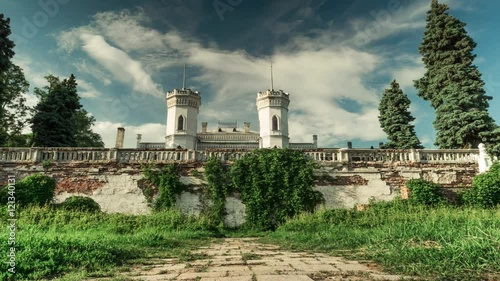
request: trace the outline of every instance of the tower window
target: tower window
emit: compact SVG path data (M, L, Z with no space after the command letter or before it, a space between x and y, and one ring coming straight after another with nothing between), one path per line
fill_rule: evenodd
M274 115L272 118L272 129L273 131L277 131L279 130L278 123L278 118Z
M178 130L185 130L184 125L184 118L181 114L181 116L179 116L178 121L178 127L177 125Z

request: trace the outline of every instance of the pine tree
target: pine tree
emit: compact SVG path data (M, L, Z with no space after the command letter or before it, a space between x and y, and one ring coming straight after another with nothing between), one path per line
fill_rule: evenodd
M427 13L427 24L422 43L419 50L427 70L421 79L414 81L420 97L431 102L431 106L436 110L436 118L433 123L437 133L435 144L443 149L476 148L480 142L487 142L486 136L496 127L494 121L489 115L487 110L489 106L488 101L493 98L486 95L480 72L473 63L476 56L472 51L477 45L467 33L465 29L466 24L447 14L448 6L432 0L431 9Z
M75 136L77 132L75 117L76 111L82 107L80 103L76 88L77 84L74 75L71 75L69 79L65 79L61 82L58 77L50 76L45 77L49 82L49 86L45 86L46 93L41 99L35 108L35 114L32 120L33 141L35 146L62 147L75 147L77 144ZM38 88L36 92L42 92Z
M388 135L389 143L383 145L382 148L391 149L395 148L402 149L421 149L423 147L414 130L414 126L410 123L416 119L409 113L410 99L404 94L396 80L393 80L391 84L391 88L384 91L379 107L380 114L379 119L383 131Z

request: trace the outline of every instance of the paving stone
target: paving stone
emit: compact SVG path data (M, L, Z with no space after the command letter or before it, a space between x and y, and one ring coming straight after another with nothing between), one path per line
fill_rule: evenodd
M209 278L201 278L200 281L253 281L252 279L252 275L248 275L250 276L235 276L227 277Z
M186 272L188 273L183 273L176 277L176 280L186 280L195 279L199 277L202 278L206 277L209 278L216 278L223 277L226 275L225 272Z
M134 280L154 281L157 281L170 280L175 278L180 274L176 273L174 274L164 274L156 275L140 276L128 277Z
M257 275L256 277L257 281L315 281L306 275L288 275L284 276L280 275Z
M208 268L207 271L210 272L224 272L228 271L233 272L243 272L250 273L250 270L248 266L244 266L242 265L240 266L213 266Z
M304 265L298 264L292 264L293 268L297 269L298 270L309 272L318 272L325 271L332 272L336 272L340 271L338 268L332 265L326 264L318 264L312 265L302 264Z
M360 281L373 280L386 280L390 281L401 280L400 276L387 274L380 272L376 265L365 260L363 264L356 261L345 260L340 257L333 257L323 253L313 253L285 251L276 246L257 243L254 238L248 239L232 238L219 241L211 246L198 249L191 253L205 254L210 256L187 263L177 263L177 259L172 258L166 259L149 259L150 265L140 265L133 267L131 271L122 275L137 280L155 281L170 280L232 281L242 281L267 280L278 281L282 280L291 281L311 281L356 280ZM260 259L243 260L242 257L246 254L258 255ZM91 281L102 281L106 280L97 278Z

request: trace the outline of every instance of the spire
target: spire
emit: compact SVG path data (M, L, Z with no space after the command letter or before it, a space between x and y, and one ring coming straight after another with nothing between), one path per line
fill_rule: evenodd
M186 79L186 63L184 63L184 72L183 81L183 85L182 89L184 90L185 89Z
M273 81L273 76L272 65L272 61L271 63L271 90L273 91L274 90Z

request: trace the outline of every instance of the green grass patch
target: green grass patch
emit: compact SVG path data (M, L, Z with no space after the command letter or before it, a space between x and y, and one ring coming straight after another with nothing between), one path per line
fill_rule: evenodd
M183 216L174 211L168 211L147 215L132 215L79 212L73 212L47 207L32 207L19 212L16 224L16 243L15 247L16 259L15 276L7 272L9 265L5 263L1 264L0 280L39 280L59 277L70 273L65 279L69 280L87 277L110 277L123 270L131 263L138 263L153 258L164 258L177 257L186 260L198 258L188 254L189 250L208 243L211 238L219 235L216 229L212 229L206 220ZM7 243L9 234L7 228L2 228L0 235L1 244L0 249L2 256L7 256L10 247ZM7 221L6 210L2 209L0 217L3 221Z
M431 280L486 280L492 276L500 279L500 208L487 210L446 206L430 207L412 205L402 201L396 201L389 203L379 203L364 211L338 209L318 212L314 214L304 214L290 220L275 231L267 235L262 241L281 245L289 249L312 251L321 251L344 255L356 259L370 259L381 265L384 270L394 273L427 278Z

